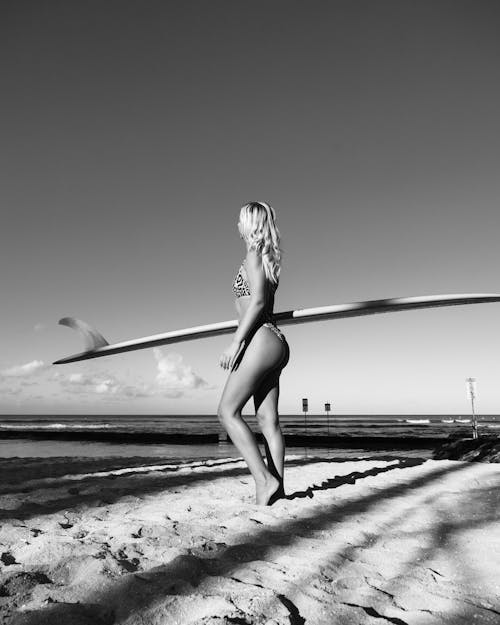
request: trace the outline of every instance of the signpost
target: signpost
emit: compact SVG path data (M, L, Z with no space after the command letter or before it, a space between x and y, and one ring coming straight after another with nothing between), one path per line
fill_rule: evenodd
M471 377L466 379L466 383L468 394L471 400L472 410L472 419L473 439L477 439L478 435L477 420L474 407L474 402L476 395L476 379Z
M308 404L308 400L307 398L303 398L302 401L302 409L304 413L304 419L305 435L307 435L307 418Z
M307 419L308 403L308 399L303 397L302 402L302 407L304 414L304 418L305 434L307 437ZM307 445L305 445L305 455L307 459Z

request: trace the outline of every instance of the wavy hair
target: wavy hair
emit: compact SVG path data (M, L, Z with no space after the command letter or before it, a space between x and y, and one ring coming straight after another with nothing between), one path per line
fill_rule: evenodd
M262 262L266 277L274 284L278 285L281 270L282 250L280 246L280 234L276 224L276 214L274 209L266 202L249 202L243 206L240 210L239 222L242 234L250 249L256 250L262 257Z

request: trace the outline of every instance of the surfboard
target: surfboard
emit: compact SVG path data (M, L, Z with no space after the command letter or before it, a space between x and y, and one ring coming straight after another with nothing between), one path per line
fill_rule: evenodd
M500 302L500 294L451 294L449 295L433 295L373 300L285 311L273 315L277 325L281 326L391 312L438 307ZM237 328L239 323L237 319L177 330L111 344L96 330L85 322L74 317L65 317L59 320L59 324L75 329L84 337L85 351L57 360L52 364L63 364L131 351L232 333Z

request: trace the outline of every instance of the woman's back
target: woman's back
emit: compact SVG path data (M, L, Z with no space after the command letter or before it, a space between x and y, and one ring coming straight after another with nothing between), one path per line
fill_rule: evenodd
M243 261L234 279L232 286L236 299L235 304L240 320L245 313L250 301L251 291L245 266L245 261ZM273 321L274 299L278 284L274 284L266 278L266 299L263 316L265 321Z

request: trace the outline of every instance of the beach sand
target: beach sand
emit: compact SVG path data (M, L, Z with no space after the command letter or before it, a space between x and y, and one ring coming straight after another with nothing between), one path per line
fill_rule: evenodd
M2 461L0 508L0 622L6 625L122 625L325 624L465 625L500 622L500 465L389 456L369 456L361 459L325 458L286 455L285 498L268 507L256 506L253 481L243 460L234 458L177 465L142 459L75 460L66 458L45 460L45 465L17 458Z

